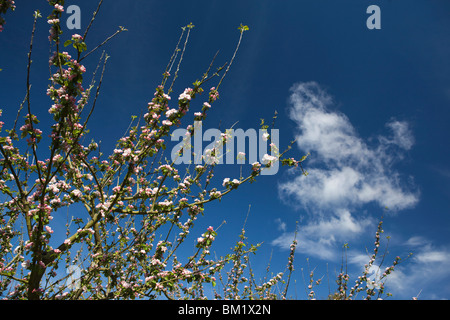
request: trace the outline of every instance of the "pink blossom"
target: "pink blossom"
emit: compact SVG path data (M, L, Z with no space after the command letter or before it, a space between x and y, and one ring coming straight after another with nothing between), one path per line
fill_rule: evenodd
M72 39L77 40L83 40L83 37L81 35L77 34L73 34L72 37Z
M72 191L72 194L76 197L80 197L82 196L82 192L80 190L76 189Z
M123 155L124 157L128 157L131 153L132 152L130 148L128 148L124 150Z
M165 114L167 118L168 118L173 115L177 113L178 111L175 109L171 109L169 110L165 113Z
M58 19L50 19L46 22L48 22L48 24L56 24L60 22L60 20Z
M54 7L57 11L62 12L64 11L64 7L62 5L56 4L55 3Z
M188 88L186 89L185 89L183 93L179 95L179 100L191 100L191 98L190 91L191 93L192 89Z
M270 166L272 166L274 161L278 160L277 159L277 157L268 155L269 154L265 154L262 159L262 162L265 164L270 164Z

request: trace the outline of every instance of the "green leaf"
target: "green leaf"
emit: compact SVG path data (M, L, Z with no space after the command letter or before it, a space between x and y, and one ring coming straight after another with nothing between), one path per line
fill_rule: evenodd
M248 29L250 28L246 25L242 25L242 22L238 28L238 30L242 32L250 30Z
M64 47L66 47L70 45L71 43L72 45L72 40L68 39L70 40L66 40L64 43Z

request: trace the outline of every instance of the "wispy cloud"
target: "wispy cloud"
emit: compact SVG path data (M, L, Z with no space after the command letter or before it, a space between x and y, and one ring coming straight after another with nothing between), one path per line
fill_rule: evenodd
M413 207L418 202L419 194L412 187L408 189L408 184L395 169L393 165L403 158L404 152L413 147L414 139L407 122L391 119L386 124L386 134L374 138L375 143L371 143L361 138L345 114L332 110L333 98L315 82L297 83L291 88L290 103L290 118L296 123L298 131L296 135L298 147L303 151L312 154L308 163L309 176L305 177L299 174L290 176L288 180L279 185L279 195L284 201L304 209L310 214L307 224L300 227L303 240L308 242L309 248L298 248L322 258L332 257L328 249L338 241L346 241L364 232L375 221L368 215L355 215L357 210L363 210L364 205L375 204L382 208L387 207L393 212ZM285 234L272 243L280 246L283 238L289 238Z
M395 295L407 298L411 298L421 293L419 298L428 299L448 299L448 280L450 277L450 270L448 266L450 263L450 249L445 247L437 247L423 237L412 237L404 245L414 247L414 253L411 259L406 265L400 264L389 277L386 283L390 292Z
M331 214L327 217L323 216L317 216L308 223L299 225L299 229L296 236L299 244L297 250L309 256L314 256L328 261L336 259L341 254L340 250L336 250L336 243L342 244L354 238L359 235L370 226L373 222L371 218L367 218L356 220L348 210L338 210L335 214ZM288 249L294 238L295 232L287 232L285 227L282 234L272 242L272 245Z

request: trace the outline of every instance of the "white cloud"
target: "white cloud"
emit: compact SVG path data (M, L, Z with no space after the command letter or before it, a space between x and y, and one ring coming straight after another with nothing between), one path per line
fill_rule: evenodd
M341 252L339 249L340 246L366 231L367 227L371 226L373 222L371 218L365 218L357 220L346 210L338 210L335 214L330 217L318 218L304 225L300 224L297 236L298 243L297 247L297 251L326 260L335 260ZM272 241L272 245L277 246L281 248L288 249L294 238L294 232L284 232L279 237Z
M324 258L335 257L330 250L336 251L338 241L346 241L363 233L368 226L373 226L376 220L366 216L355 217L355 211L370 203L376 204L382 208L387 207L392 211L396 211L411 208L418 202L418 191L412 191L402 179L400 174L394 170L393 165L402 158L404 151L412 148L414 140L408 123L391 119L386 125L387 130L385 135L376 137L374 145L361 138L345 114L331 110L333 99L316 82L297 83L291 88L290 105L290 117L297 125L296 137L298 146L302 151L311 153L307 166L308 176L299 175L289 176L289 180L279 184L279 195L284 201L307 210L310 214L308 223L300 227L300 251ZM286 232L272 243L283 247L288 234ZM301 239L305 245L302 249Z
M280 231L284 232L286 231L286 227L287 227L286 223L284 222L279 218L278 217L275 221L275 222L277 225L277 229Z
M410 247L416 247L424 245L429 243L427 239L425 237L419 236L411 236L404 244L405 246Z
M442 263L446 263L446 264L450 263L450 255L448 252L440 250L436 250L432 251L422 252L415 257L415 259L418 263L425 264Z
M349 120L344 114L327 110L333 99L315 82L297 84L292 87L290 100L291 106L290 116L297 124L299 131L297 137L297 143L300 149L311 153L312 163L323 163L321 167L308 169L310 175L306 177L301 176L280 185L280 195L285 196L293 196L295 200L306 206L310 205L321 208L359 206L373 201L383 207L387 206L394 211L412 207L418 202L418 196L416 192L412 192L403 187L398 174L391 168L393 160L399 155L401 150L392 150L392 145L398 146L402 149L411 149L414 140L406 122L392 120L385 125L392 130L392 136L379 136L379 146L371 146L359 137Z
M385 125L393 131L393 137L390 139L386 139L385 142L391 143L395 144L406 150L410 150L414 143L414 138L411 132L407 123L394 120L393 120Z
M301 231L297 236L298 245L296 251L303 253L309 256L313 256L318 257L325 260L332 260L336 258L336 252L332 246L330 246L330 240L325 238L319 239L310 237L310 235ZM295 235L294 232L288 232L282 234L277 238L272 241L271 244L280 248L288 250L290 245L294 239Z

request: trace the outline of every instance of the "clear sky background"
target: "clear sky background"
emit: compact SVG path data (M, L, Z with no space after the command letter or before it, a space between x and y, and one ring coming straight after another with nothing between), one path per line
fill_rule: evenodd
M102 90L90 127L92 137L102 141L103 151L111 150L128 126L131 115L140 115L151 99L180 34L180 27L192 22L195 26L191 33L180 76L175 87L174 98L201 76L218 49L217 67L230 60L239 36L237 28L240 23L248 25L239 53L220 91L220 99L215 103L204 124L205 128L228 128L238 120L237 129L259 128L260 118L270 120L277 109L281 149L297 137L291 156L299 158L308 152L312 154L304 164L309 176L282 167L275 176L262 176L256 183L239 187L240 191L209 206L198 227L202 230L209 225L217 226L224 220L228 221L219 231L217 250L223 252L236 240L251 204L246 227L250 243L264 242L251 265L263 276L272 254L271 271L284 271L297 220L299 225L295 280L290 292L293 298L306 298L302 272L308 282L308 265L323 282L316 291L321 299L335 288L334 278L341 265L343 243L349 243L347 264L351 275L350 286L368 260L366 249L371 252L378 220L383 216L385 235L390 236L388 255L381 269L389 267L395 256L405 257L412 251L413 256L399 265L386 284L394 299L409 299L419 294L422 299L450 299L450 174L448 138L450 116L450 2L445 0L420 1L392 0L360 0L272 1L266 0L120 1L106 0L87 40L91 49L122 26L130 31L119 35L104 48L110 56ZM0 106L5 124L12 123L26 88L26 66L33 12L40 8L44 18L38 21L31 74L33 110L44 125L51 118L47 111L52 104L46 93L48 82L48 25L45 18L49 12L47 1L17 1L17 10L5 16L7 22L0 38ZM97 5L96 1L66 1L66 6L76 4L81 8L82 31L63 29L67 37L72 33L83 33ZM369 5L378 5L381 10L381 30L369 30L366 25ZM222 165L220 175L235 177L239 175L239 165ZM99 52L85 62L89 74L96 68Z

